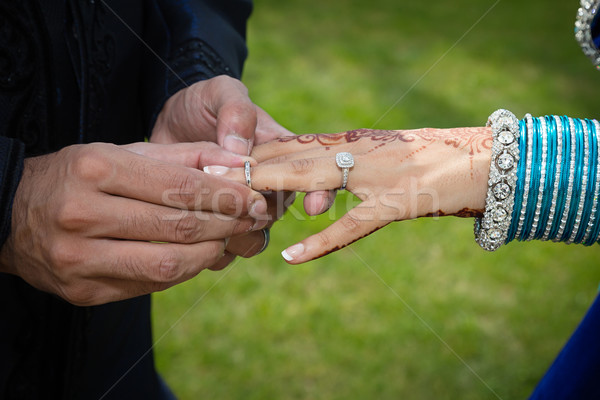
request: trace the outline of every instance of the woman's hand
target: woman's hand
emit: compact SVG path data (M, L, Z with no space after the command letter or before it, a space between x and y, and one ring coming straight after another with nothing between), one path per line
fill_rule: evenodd
M363 201L326 229L285 250L282 254L289 263L296 264L312 260L339 249L369 234L391 222L426 216L452 215L466 217L481 215L484 211L492 141L491 130L481 128L429 129L393 131L358 130L335 134L303 135L282 138L254 148L252 155L259 163L251 172L253 190L284 190L308 192L337 189L342 185L342 171L336 164L335 157L338 152L350 152L356 163L350 170L346 189ZM234 168L222 176L241 182L245 181L243 170Z

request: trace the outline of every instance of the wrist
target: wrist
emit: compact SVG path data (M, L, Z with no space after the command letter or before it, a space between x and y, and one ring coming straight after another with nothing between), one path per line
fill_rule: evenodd
M431 158L436 161L430 167L429 175L438 201L428 206L423 215L428 216L447 216L470 217L481 216L485 208L485 203L491 156L492 132L490 128L484 127L437 129L435 135L441 139L436 141L435 152Z

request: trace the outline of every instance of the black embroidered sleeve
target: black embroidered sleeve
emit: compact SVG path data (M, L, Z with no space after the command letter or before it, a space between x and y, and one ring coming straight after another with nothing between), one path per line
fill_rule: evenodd
M252 9L252 0L189 0L185 1L163 0L154 0L154 11L147 14L145 37L154 50L145 64L145 81L150 81L152 87L146 89L145 98L147 102L145 109L151 112L148 130L149 132L165 101L178 91L199 81L225 74L240 79L244 61L247 57L246 38L246 23Z
M10 233L11 225L12 205L17 187L19 183L22 173L24 160L24 147L23 143L17 140L4 137L0 137L0 233L0 246L3 245Z

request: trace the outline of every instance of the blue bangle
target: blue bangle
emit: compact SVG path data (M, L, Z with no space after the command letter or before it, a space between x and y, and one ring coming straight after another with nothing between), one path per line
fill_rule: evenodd
M591 231L591 233L586 244L590 245L596 243L597 238L600 234L600 204L599 200L600 194L596 189L600 190L600 182L598 182L598 170L597 172L597 188L594 189L594 205L596 212L596 214ZM600 146L597 135L600 134L598 130L598 122L594 119L594 136L596 144ZM596 146L597 155L600 157L600 148ZM600 169L600 158L597 161L597 169Z
M549 236L549 240L558 240L557 236L561 225L562 215L564 211L566 194L568 186L568 179L570 171L571 145L571 139L569 122L567 117L564 116L560 117L563 135L562 136L562 148L561 171L559 179L559 186L557 199L555 216Z
M519 142L519 152L520 156L517 168L517 184L515 190L515 200L509 230L505 244L515 239L519 216L521 212L524 185L525 181L526 163L527 141L527 127L525 119L520 119L519 124L520 139Z
M545 229L548 222L553 196L553 190L555 181L556 161L556 149L557 133L556 120L551 116L546 116L547 135L547 149L546 170L543 194L543 198L540 215L538 230L534 238L535 239L541 239L544 235Z
M524 224L520 239L521 241L529 239L531 231L536 208L539 188L541 168L541 148L539 131L540 123L538 118L533 118L533 127L534 125L532 143L532 173L528 197Z
M600 165L598 163L599 159L598 158L600 150L598 147L598 133L596 129L597 121L589 121L592 142L591 140L590 150L594 153L592 167L589 169L595 168L595 174L592 178L595 182L591 193L593 214L596 215L590 216L588 237L584 244L587 246L594 244L600 232L600 212L598 200L599 194L597 191L597 187L599 187L600 182L598 182L598 178Z
M587 129L588 145L588 174L583 211L581 217L579 230L574 241L576 243L581 243L584 239L590 220L593 203L595 183L596 181L596 152L594 140L595 133L594 132L593 125L589 119L582 121Z
M580 119L573 119L576 135L575 158L575 173L572 185L572 192L569 213L565 229L561 237L561 241L568 241L574 228L578 206L579 205L581 188L583 166L584 164L584 146L583 131Z

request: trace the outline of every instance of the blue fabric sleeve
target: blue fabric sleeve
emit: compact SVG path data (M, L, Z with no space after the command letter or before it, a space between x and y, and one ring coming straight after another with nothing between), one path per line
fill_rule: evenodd
M589 399L600 399L600 295L592 305L578 327L557 357L530 397L531 400L553 399L551 400L572 399L584 400Z

